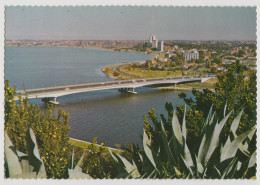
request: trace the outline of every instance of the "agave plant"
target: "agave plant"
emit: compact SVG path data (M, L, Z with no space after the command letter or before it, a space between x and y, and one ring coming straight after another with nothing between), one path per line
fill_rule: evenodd
M16 150L7 134L5 132L5 144L4 149L5 149L4 153L5 161L5 170L6 178L24 178L28 179L35 178L47 178L45 169L43 161L41 157L40 156L37 144L36 138L31 128L29 128L27 134L27 145L28 153L26 154ZM72 155L72 164L71 169L68 169L69 178L72 179L78 178L83 179L92 179L89 175L82 172L82 168L81 168L83 161L84 153L81 158L73 170L73 153Z
M248 150L250 142L255 134L256 129L255 127L237 136L236 133L243 110L239 113L233 121L230 128L230 133L223 140L221 133L225 124L232 113L232 111L226 114L226 109L224 109L224 117L219 123L216 117L216 112L212 113L212 106L201 131L201 143L194 143L195 147L188 146L186 138L186 124L185 120L186 106L185 106L182 124L180 124L175 109L174 111L171 126L171 130L165 131L163 122L161 122L160 137L157 142L152 142L152 138L147 135L145 129L143 133L143 148L141 149L135 145L133 151L128 150L133 153L133 159L131 162L118 154L115 154L110 151L111 155L116 162L123 167L127 174L123 177L138 178L250 178L255 175L256 159L256 151L250 151Z

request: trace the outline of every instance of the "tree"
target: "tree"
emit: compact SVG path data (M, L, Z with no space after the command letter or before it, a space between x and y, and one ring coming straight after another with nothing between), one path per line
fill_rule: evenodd
M150 60L146 60L146 66L148 69L149 71L152 65L152 61Z
M256 72L251 70L249 78L243 75L243 67L238 62L228 68L227 72L218 75L218 82L215 88L215 92L205 88L202 92L194 89L191 91L195 98L187 98L186 93L182 93L178 96L183 99L188 106L191 107L190 111L197 111L201 113L203 118L207 118L205 112L210 109L211 105L214 105L217 114L220 119L224 116L222 111L227 103L226 111L234 110L234 113L237 114L243 109L244 113L241 118L238 130L240 134L241 133L246 130L252 128L256 123ZM228 127L225 129L225 133L228 133L229 131ZM230 119L227 123L228 126L231 124ZM192 119L198 119L197 115ZM235 118L231 114L231 119ZM181 107L178 108L181 109ZM197 126L200 127L200 125ZM193 131L196 132L196 130ZM196 133L193 134L196 135Z
M245 53L245 51L243 50L239 50L238 55L238 57L243 57Z
M68 134L70 128L68 124L69 115L60 108L58 112L57 117L53 115L54 108L50 105L47 105L47 110L45 114L41 111L39 106L30 104L28 101L27 95L23 99L20 95L18 104L14 99L15 91L15 87L11 88L7 80L5 83L5 131L9 136L13 144L17 150L26 153L27 149L26 136L27 130L31 127L36 137L39 149L40 155L41 155L46 169L47 177L50 178L68 178L68 165L70 157L71 151Z
M117 71L115 71L114 73L113 71L113 76L119 76L121 74Z

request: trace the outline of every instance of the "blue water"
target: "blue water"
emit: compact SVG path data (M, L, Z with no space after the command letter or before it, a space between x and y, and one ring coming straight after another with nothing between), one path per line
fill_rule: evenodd
M64 85L76 84L94 82L100 82L112 80L113 79L107 77L101 70L104 67L112 64L116 64L126 62L131 62L150 59L153 56L139 53L122 52L118 52L106 50L102 50L81 48L51 47L5 47L5 79L10 79L11 85L17 84L17 90L23 89L23 80L27 89Z
M92 141L93 137L98 137L98 143L106 141L108 145L113 147L116 143L126 145L131 142L140 143L144 124L143 117L150 109L155 108L158 118L161 113L167 115L164 107L166 102L170 102L175 106L185 103L177 97L181 91L164 91L159 89L143 88L137 88L138 95L125 95L120 93L116 90L108 90L75 94L56 98L57 100L65 111L70 113L69 124L71 128L69 136L78 139L86 141ZM109 78L101 72L102 68L111 64L144 60L151 58L153 56L142 54L91 49L75 48L51 48L29 47L6 47L5 52L5 79L9 79L12 85L17 84L17 89L23 89L23 80L27 89L60 85L92 82L114 80ZM38 101L40 106L43 110L46 108L43 102ZM188 96L192 96L191 92L187 91ZM29 101L36 103L35 99Z

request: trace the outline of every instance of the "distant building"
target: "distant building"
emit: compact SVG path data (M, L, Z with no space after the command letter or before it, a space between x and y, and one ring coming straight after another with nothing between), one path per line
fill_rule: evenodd
M199 59L199 55L198 51L192 50L194 51L185 51L184 50L183 55L185 58L186 63L187 61L191 61L192 59L197 60Z
M153 40L152 43L152 48L158 48L158 40Z
M160 42L157 40L155 35L153 34L151 35L150 35L149 39L150 47L153 48L158 48L159 51L162 52L164 51L164 41L160 41Z
M163 52L164 50L164 41L160 41L159 44L158 48L160 52Z
M150 45L152 45L153 41L156 40L156 37L153 33L151 36L150 34L149 41Z

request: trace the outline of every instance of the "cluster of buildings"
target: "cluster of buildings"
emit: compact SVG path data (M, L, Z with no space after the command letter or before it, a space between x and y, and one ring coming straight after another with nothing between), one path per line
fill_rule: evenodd
M150 35L149 39L149 43L151 48L155 48L159 50L157 51L163 52L164 50L164 41L161 41L157 40L155 35L153 34L151 35Z
M185 57L185 61L188 62L194 60L198 60L199 58L199 52L195 49L194 49L187 51L183 51L183 56Z

